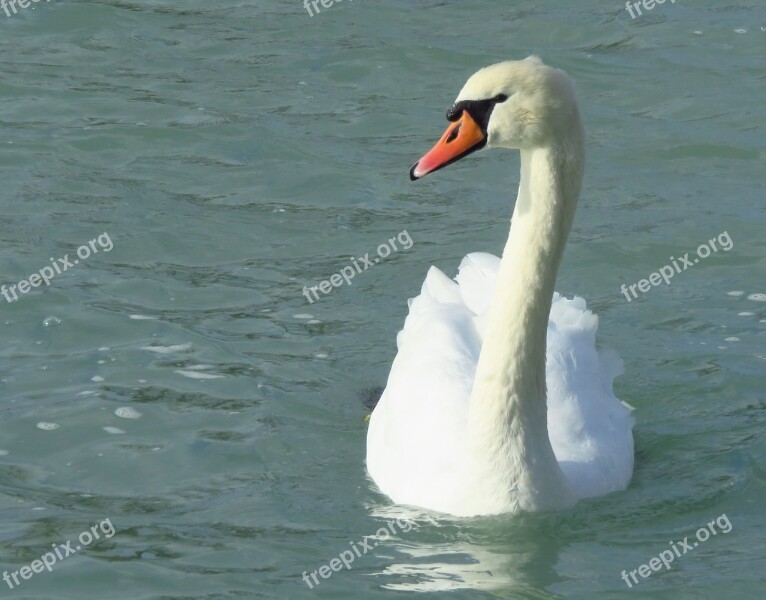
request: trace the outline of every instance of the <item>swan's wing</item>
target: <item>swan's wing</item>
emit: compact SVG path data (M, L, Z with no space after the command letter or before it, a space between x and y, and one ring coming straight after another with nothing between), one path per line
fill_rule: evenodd
M548 391L548 428L554 452L568 480L579 497L595 496L625 488L629 482L633 468L633 446L631 409L616 398L612 390L613 379L622 372L622 363L615 353L608 351L597 352L595 341L598 318L586 308L586 302L581 298L567 299L555 294L550 317L547 340L546 380Z
M468 402L500 259L489 254L475 253L464 257L455 283L435 267L430 269L419 296L410 301L410 312L397 339L398 351L383 395L369 422L367 462L370 473L381 489L397 503L436 507L442 503L436 494L455 498L462 490L453 489L462 456L460 450L467 420ZM579 297L570 301L555 294L549 323L546 374L548 390L548 427L554 452L578 497L594 496L624 488L631 478L633 459L632 420L629 409L613 396L612 382L622 368L617 356L596 352L595 337L598 320Z
M458 285L433 266L427 276L420 295L410 301L409 312L402 330L397 337L398 353L393 363L385 390L369 421L367 463L369 472L380 488L397 503L438 507L439 502L431 496L440 490L442 494L453 484L455 469L463 458L458 449L460 444L456 437L461 436L467 420L468 400L480 349L480 341L473 322L473 314L463 301Z
M546 377L548 400L548 429L555 455L578 497L596 496L627 487L632 474L634 451L633 445L631 407L616 398L612 390L613 381L622 371L622 362L614 352L607 350L599 352L596 347L597 316L588 310L583 298L566 299L556 293L553 298L547 337ZM457 279L463 301L475 315L474 322L482 339L499 267L500 259L490 254L476 253L464 257Z
M455 279L458 283L461 297L465 305L476 315L483 315L488 311L496 283L500 262L500 258L487 253L471 253L464 257L460 265L458 274Z

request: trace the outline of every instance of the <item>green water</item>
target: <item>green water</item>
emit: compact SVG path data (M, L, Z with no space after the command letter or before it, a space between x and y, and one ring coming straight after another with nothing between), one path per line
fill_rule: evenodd
M9 303L0 296L0 570L14 572L108 518L115 531L12 588L0 580L0 595L30 599L209 599L390 598L429 594L436 598L761 599L766 579L766 390L766 272L763 197L766 12L762 1L677 0L632 20L621 1L343 1L310 17L299 0L215 2L199 0L52 0L0 15L0 202L0 283L14 285L107 233L113 248L102 248ZM456 521L428 514L310 589L301 579L384 526L392 508L366 478L363 390L384 384L407 307L432 263L453 276L461 257L470 251L501 251L518 179L518 156L500 151L473 157L415 185L406 170L442 133L445 112L469 74L481 66L534 53L576 78L588 137L589 161L584 192L556 289L584 296L601 319L599 340L618 351L627 365L616 392L636 407L636 470L630 489L556 513ZM725 231L734 244L628 303L619 287L639 280ZM621 577L724 513L733 525L629 590ZM414 242L310 305L302 286L317 284L405 229Z

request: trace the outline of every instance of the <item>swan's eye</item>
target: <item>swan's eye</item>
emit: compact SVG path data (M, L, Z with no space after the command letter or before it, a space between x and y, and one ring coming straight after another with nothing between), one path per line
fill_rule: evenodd
M447 112L447 119L452 122L456 121L460 118L464 111L468 111L475 121L480 124L485 128L489 120L490 115L496 104L504 102L509 98L504 94L499 94L494 97L488 99L476 100L462 100L451 107Z

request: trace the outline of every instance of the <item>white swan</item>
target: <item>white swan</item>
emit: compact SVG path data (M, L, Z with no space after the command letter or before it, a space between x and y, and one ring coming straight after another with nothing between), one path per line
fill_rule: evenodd
M617 357L595 351L597 320L580 297L569 300L554 293L555 280L577 204L584 167L584 136L572 80L562 71L546 66L537 56L523 60L500 63L478 71L467 82L447 116L452 123L438 143L411 169L411 179L419 179L485 146L521 150L521 178L508 240L501 260L488 254L470 254L463 259L455 282L431 266L420 295L411 301L409 314L397 339L398 349L385 390L370 419L367 441L367 467L378 488L395 502L462 516L562 508L581 498L601 495L627 487L633 470L632 410L613 396L612 382L621 367Z

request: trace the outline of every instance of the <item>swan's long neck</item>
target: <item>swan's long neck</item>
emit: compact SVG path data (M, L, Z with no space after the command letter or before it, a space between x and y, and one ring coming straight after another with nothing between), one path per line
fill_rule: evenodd
M551 446L548 434L545 375L547 327L557 273L572 222L581 186L584 158L582 136L578 130L564 145L522 151L520 186L508 240L504 250L470 400L468 439L472 455L472 468L488 494L527 509L543 508L564 501L567 487Z

